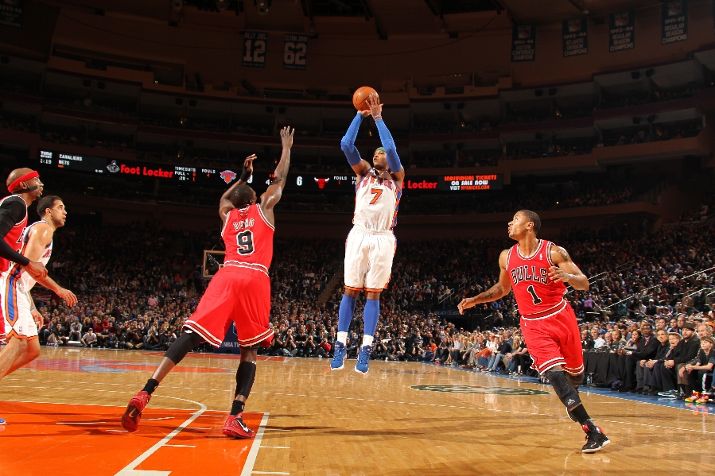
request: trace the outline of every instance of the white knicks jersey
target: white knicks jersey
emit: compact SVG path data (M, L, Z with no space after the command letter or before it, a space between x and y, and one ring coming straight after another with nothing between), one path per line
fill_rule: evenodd
M393 179L386 179L380 180L376 175L375 169L371 169L366 175L358 178L356 186L355 213L354 213L353 224L358 225L368 230L377 231L391 231L396 224L397 213L402 190Z
M43 220L39 220L26 227L21 238L22 242L22 248L20 252L23 256L29 240L30 234L34 226L40 223L47 223ZM20 276L22 287L25 291L30 291L36 283L35 279L31 277L27 272L23 272ZM53 240L47 246L39 260L43 265L47 265L51 257L53 246Z

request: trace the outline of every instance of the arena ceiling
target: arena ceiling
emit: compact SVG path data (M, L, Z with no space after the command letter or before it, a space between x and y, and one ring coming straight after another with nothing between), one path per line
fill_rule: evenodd
M380 11L389 5L389 11L402 11L402 21L409 22L411 14L424 11L441 18L452 15L501 14L505 12L516 22L541 24L559 21L584 15L588 15L596 18L612 12L632 9L657 8L660 4L660 0L171 0L124 0L120 2L113 0L46 0L46 3L64 6L89 9L97 12L108 11L153 18L168 17L175 11L186 6L206 11L225 12L235 12L238 16L249 10L258 10L268 15L272 9L295 7L299 2L302 13L308 18L323 17L351 17L374 18L380 22Z

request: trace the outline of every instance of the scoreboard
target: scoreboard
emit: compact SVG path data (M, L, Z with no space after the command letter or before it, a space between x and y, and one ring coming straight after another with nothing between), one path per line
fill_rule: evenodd
M41 149L39 153L39 162L41 166L108 176L144 177L168 181L185 182L217 182L222 181L226 184L232 182L238 173L229 169L223 170L212 168L204 168L187 165L176 164L172 165L166 164L154 164L143 162L128 162L123 160L104 158L79 154L75 154Z
M198 167L187 164L156 164L145 162L136 162L41 149L38 158L39 164L44 167L97 175L107 177L123 177L129 180L152 179L168 182L193 184L225 188L240 177L241 169ZM503 185L503 178L501 174L475 175L409 176L405 178L404 189L409 192L430 193L475 192L501 189ZM295 174L291 173L286 184L287 189L310 192L324 192L353 193L357 177L353 174L336 175L324 174ZM255 176L248 183L253 183Z
M427 192L470 192L477 191L498 190L503 187L503 178L501 174L485 174L483 175L450 175L406 177L404 183L404 189L408 191ZM356 176L352 175L298 175L289 180L289 186L292 182L298 189L328 191L353 191L356 183Z

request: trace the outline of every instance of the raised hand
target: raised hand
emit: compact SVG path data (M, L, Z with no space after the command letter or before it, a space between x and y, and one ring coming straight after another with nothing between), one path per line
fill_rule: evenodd
M376 94L372 94L365 100L369 108L369 114L372 116L374 120L381 119L382 110L383 104L379 103L379 98Z
M295 130L289 126L286 126L281 129L280 133L282 146L284 148L290 149L293 144L293 139Z
M243 165L243 169L247 171L249 175L249 176L253 174L253 161L257 159L257 155L255 154L251 154L245 158Z

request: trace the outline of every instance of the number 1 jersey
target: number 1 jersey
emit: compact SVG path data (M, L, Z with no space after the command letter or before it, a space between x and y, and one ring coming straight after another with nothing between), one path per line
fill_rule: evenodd
M527 318L544 318L563 309L566 303L564 299L567 287L561 282L555 282L549 279L548 274L549 268L554 265L551 259L552 242L540 239L536 249L530 257L522 255L516 243L508 252L506 271L509 275L515 299L521 316Z
M258 204L253 204L242 209L233 209L228 213L221 233L225 246L224 266L234 266L243 267L263 272L267 275L271 264L273 251L273 239L275 227L269 222Z

